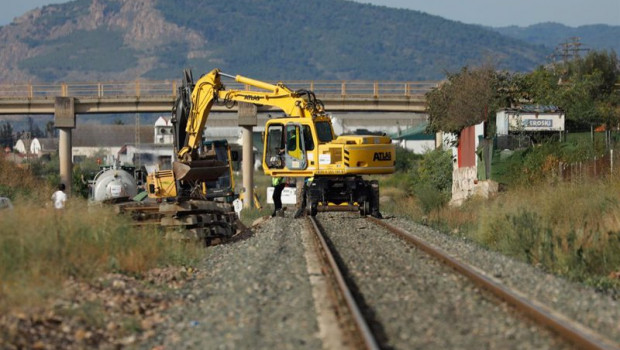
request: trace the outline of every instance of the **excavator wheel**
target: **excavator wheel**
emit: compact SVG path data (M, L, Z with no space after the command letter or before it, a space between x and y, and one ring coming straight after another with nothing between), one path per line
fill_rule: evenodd
M317 215L318 209L318 203L315 202L310 204L309 213L312 217L315 217Z
M371 205L370 201L364 199L360 205L360 215L362 216L366 216L370 214L371 212Z
M376 218L382 218L382 216L379 210L380 193L379 192L379 184L377 180L372 180L370 183L370 201L369 199L370 207L370 215Z

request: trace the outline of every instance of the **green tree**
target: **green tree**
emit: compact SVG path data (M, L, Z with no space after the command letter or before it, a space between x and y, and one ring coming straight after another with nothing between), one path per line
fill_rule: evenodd
M3 147L1 148L8 147L12 149L14 145L13 130L12 126L8 121L4 121L6 122L1 126L0 131L0 145Z
M600 51L592 51L583 58L578 57L572 61L541 67L523 77L525 83L524 88L531 102L538 104L550 104L559 106L565 111L567 119L582 124L604 123L609 126L614 125L618 122L618 97L614 90L620 78L620 67L617 56L614 52Z
M51 121L51 120L46 123L46 137L50 137L51 138L55 136L55 129L54 125L55 125L54 121Z
M510 106L521 93L522 82L508 73L502 72L496 72L492 66L483 66L470 69L465 66L460 72L453 74L448 74L448 80L427 94L427 111L429 115L429 131L434 132L443 131L457 133L466 127L477 124L487 119L489 115L494 115L496 108Z

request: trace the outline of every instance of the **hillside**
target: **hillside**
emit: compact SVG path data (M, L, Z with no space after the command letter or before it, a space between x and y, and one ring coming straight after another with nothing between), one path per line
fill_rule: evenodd
M443 78L446 71L454 71L465 65L491 61L501 68L519 71L528 70L545 61L549 49L504 36L480 26L468 25L415 11L389 8L341 0L296 1L292 0L210 0L77 0L67 3L47 6L27 13L7 26L0 27L0 81L76 81L93 80L178 79L184 67L192 67L199 73L218 67L227 72L271 80L316 79L355 79L418 80Z
M591 25L576 27L570 27L556 23L542 23L525 27L511 26L498 28L494 28L498 33L536 45L543 45L552 49L574 37L578 37L583 48L601 50L614 50L616 53L620 53L620 26L600 25Z

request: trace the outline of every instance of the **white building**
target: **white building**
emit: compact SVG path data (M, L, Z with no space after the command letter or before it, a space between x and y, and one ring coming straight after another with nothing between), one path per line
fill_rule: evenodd
M166 144L171 145L174 143L173 138L174 137L173 132L173 127L170 121L170 118L160 116L156 121L154 125L154 137L153 139L155 144Z
M58 150L58 139L48 138L33 138L25 137L18 140L14 146L14 151L18 153L25 154L33 155L37 157L41 157L42 155L52 153Z
M565 130L565 113L555 106L544 106L533 105L529 106L525 106L515 109L502 109L497 112L496 117L497 135L502 136L522 132L528 133L533 132L561 132Z

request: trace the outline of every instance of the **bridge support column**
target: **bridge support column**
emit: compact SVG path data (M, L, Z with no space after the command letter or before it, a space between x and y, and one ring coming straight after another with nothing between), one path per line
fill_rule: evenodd
M254 193L253 164L254 164L253 143L253 127L257 125L257 109L256 105L245 103L239 103L238 116L238 124L243 127L242 140L242 173L244 192L244 199L243 208L251 208L253 203Z
M72 190L72 132L71 128L59 128L59 150L60 176L60 180L66 187L66 193L70 194Z
M59 129L59 152L60 174L60 180L65 185L67 194L71 194L72 190L72 129L75 128L75 121L76 119L74 105L75 103L74 98L68 97L56 97L55 102L55 115L54 123L55 127Z

